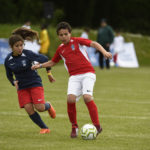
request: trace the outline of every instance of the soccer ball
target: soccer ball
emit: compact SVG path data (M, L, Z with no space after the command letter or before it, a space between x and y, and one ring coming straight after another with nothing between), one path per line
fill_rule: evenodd
M85 124L81 129L81 135L84 140L91 140L96 139L97 134L97 130L95 126L91 124Z

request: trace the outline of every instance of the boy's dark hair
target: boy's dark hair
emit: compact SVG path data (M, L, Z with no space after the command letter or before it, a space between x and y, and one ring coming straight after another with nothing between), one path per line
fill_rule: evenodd
M68 29L69 33L71 33L71 29L72 31L70 24L66 22L60 22L57 26L57 27L56 31L58 36L59 31L62 29Z

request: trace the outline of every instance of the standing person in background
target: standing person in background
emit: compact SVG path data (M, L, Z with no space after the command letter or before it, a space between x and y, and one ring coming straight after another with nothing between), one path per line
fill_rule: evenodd
M116 29L116 34L113 42L112 45L114 51L113 58L115 65L116 67L117 65L117 61L118 53L122 51L123 51L124 45L124 38L121 34L119 28L117 31Z
M87 27L85 27L84 30L81 35L81 38L89 39L89 35L90 29ZM87 50L87 48L84 44L83 48Z
M40 133L43 134L48 133L51 131L50 130L43 121L40 116L37 112L38 111L41 112L48 111L49 115L53 118L55 118L56 114L54 109L50 103L49 102L45 102L44 95L44 90L42 85L42 81L36 70L31 70L31 66L33 65L34 61L41 63L48 61L47 57L43 55L34 53L32 51L23 49L24 41L25 40L31 40L38 39L37 31L36 33L35 31L25 28L19 28L14 31L13 31L12 35L9 39L9 44L12 50L12 52L7 56L5 60L5 64L6 74L8 79L11 83L14 87L15 85L18 95L18 97L20 108L24 108L27 113L32 121L41 128ZM54 82L55 81L50 71L50 68L46 68L50 82ZM35 109L37 110L36 112Z
M90 29L87 27L85 27L84 30L81 35L82 38L88 39L90 37L88 36Z
M82 47L84 45L90 47L90 46L95 48L103 53L104 57L108 58L112 58L112 57L111 53L107 52L100 44L94 41L93 41L79 37L72 37L71 34L71 26L66 22L61 22L57 25L57 29L56 31L58 36L62 43L58 48L53 58L49 61L45 63L34 65L32 67L33 70L40 68L51 67L55 65L57 63L62 59L64 60L64 64L66 68L70 75L68 83L67 102L67 110L69 119L71 123L72 129L71 134L71 138L76 138L78 135L78 126L76 112L76 100L79 100L80 96L83 96L83 98L89 112L92 122L95 126L97 129L97 134L99 134L102 130L99 120L97 107L93 99L93 90L96 79L95 71L92 65L89 60L88 56L86 52Z
M28 20L27 20L22 27L29 29L31 29L31 22Z
M110 50L109 51L110 45L112 43L114 38L114 34L112 29L111 26L110 27L107 23L107 20L106 19L102 19L100 23L100 27L98 31L97 42L101 44L108 53ZM104 68L104 64L103 60L104 58L102 53L98 51L96 52L99 52L99 66L102 70ZM106 59L106 68L108 69L110 68L109 59Z
M48 55L48 51L50 44L50 39L48 34L47 25L45 24L44 23L41 27L40 37L40 41L39 42L41 46L40 51L41 54Z
M31 41L29 40L24 40L24 49L34 51L32 52L39 53L40 47L39 43L38 43L37 39L35 39ZM31 23L28 19L22 27L27 29L31 29Z

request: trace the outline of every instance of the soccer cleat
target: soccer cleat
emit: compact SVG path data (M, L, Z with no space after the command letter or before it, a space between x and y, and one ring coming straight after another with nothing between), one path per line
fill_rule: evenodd
M71 138L76 138L78 135L78 128L73 128L72 127Z
M102 128L101 128L97 130L97 136L102 132Z
M43 134L50 133L50 129L46 128L43 128L40 130L40 134Z
M53 120L56 116L56 113L52 105L49 103L50 105L50 109L49 107L48 112L52 119L53 117Z

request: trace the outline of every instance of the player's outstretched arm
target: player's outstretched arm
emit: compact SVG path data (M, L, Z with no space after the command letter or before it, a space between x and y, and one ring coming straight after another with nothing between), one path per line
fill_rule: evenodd
M32 66L31 69L33 70L41 68L51 67L55 65L56 63L50 60L51 61L46 62L42 64L37 64Z
M92 41L90 46L101 52L104 56L106 58L110 58L111 59L112 58L112 54L111 53L106 51L100 44L94 41Z

